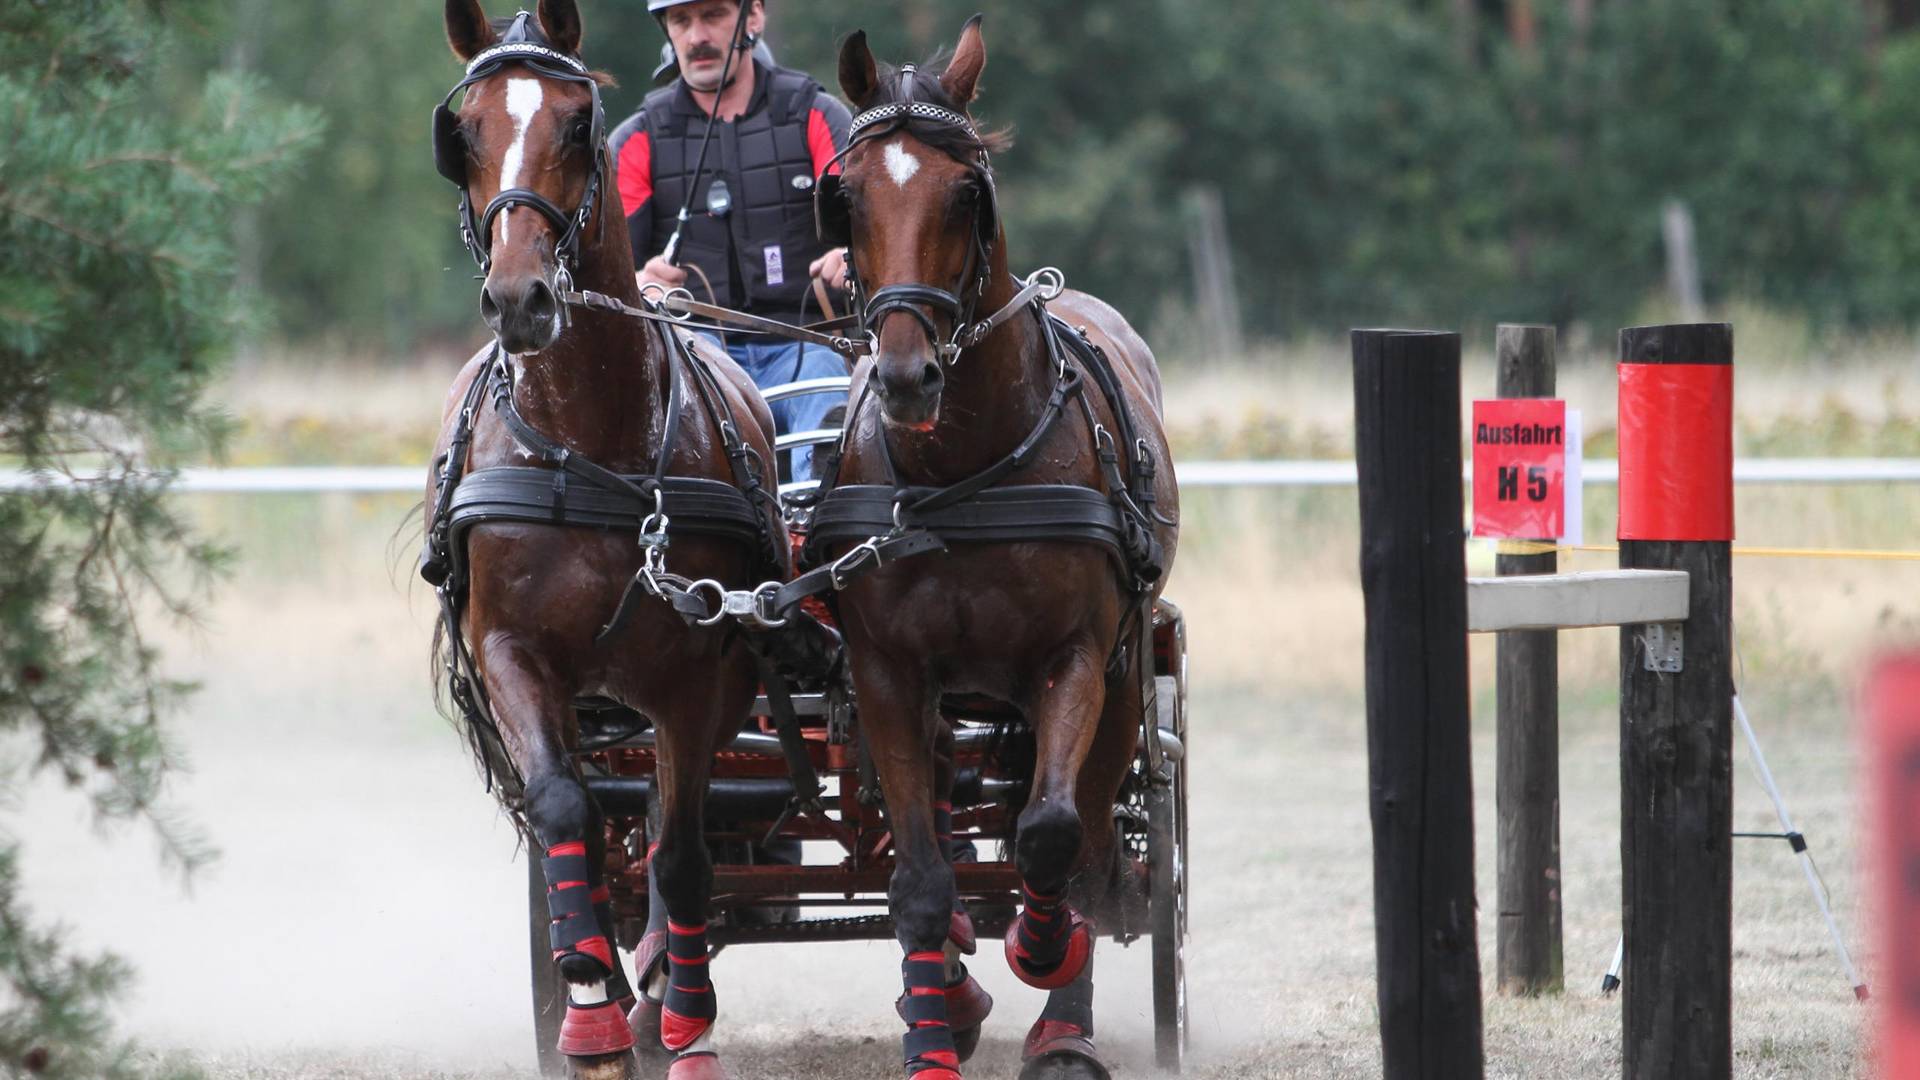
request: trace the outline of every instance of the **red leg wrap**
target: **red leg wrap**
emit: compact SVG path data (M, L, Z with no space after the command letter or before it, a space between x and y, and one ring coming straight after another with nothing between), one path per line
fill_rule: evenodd
M1065 917L1070 920L1069 936L1062 960L1051 969L1031 967L1026 951L1020 941L1021 921L1017 920L1008 930L1004 944L1006 957L1012 971L1023 983L1036 988L1050 991L1062 988L1074 982L1084 970L1093 952L1092 927L1073 909L1063 906L1055 913L1054 918Z
M625 1014L616 1002L608 1002L600 1005L583 1007L569 1004L560 1035L558 1047L562 1054L575 1057L615 1054L630 1050L634 1045L634 1039Z

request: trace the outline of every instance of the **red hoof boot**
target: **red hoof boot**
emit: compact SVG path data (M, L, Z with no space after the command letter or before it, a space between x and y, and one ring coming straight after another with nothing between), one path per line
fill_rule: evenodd
M629 1025L635 1040L636 1049L643 1054L664 1057L668 1053L663 1045L661 1021L662 1002L648 996L646 990L655 973L654 969L662 963L666 946L666 935L663 931L645 935L635 952L638 993L627 1014Z
M1063 959L1057 966L1044 970L1030 967L1019 942L1019 919L1008 929L1004 943L1006 959L1014 974L1024 983L1035 988L1050 991L1063 988L1074 982L1084 972L1093 950L1092 928L1079 913L1064 907L1061 912L1071 919L1069 939Z
M977 951L977 943L974 926L969 914L963 910L953 912L951 918L948 939L963 955L974 955Z
M568 1005L558 1044L559 1052L569 1057L587 1057L622 1053L634 1047L634 1037L625 1014L618 1004L610 1001L599 1005L589 1006Z
M959 1071L942 1067L934 1067L911 1074L909 1080L965 1080Z
M1097 1057L1092 1041L1078 1025L1057 1021L1040 1020L1030 1029L1023 1048L1024 1063L1019 1080L1111 1080L1111 1073Z
M668 1080L728 1080L728 1075L716 1054L709 1052L682 1054L675 1058L667 1073Z
M663 1007L661 1011L661 1042L667 1049L677 1053L689 1047L712 1027L714 1020L683 1016Z

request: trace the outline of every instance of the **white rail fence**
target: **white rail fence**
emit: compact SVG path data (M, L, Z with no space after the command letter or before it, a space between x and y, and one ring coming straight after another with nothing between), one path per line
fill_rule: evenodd
M329 467L201 468L182 470L174 485L174 491L196 494L419 494L425 491L427 471L425 466ZM1744 485L1846 485L1920 482L1920 458L1793 458L1736 460L1734 482ZM1177 466L1181 488L1302 488L1353 487L1358 481L1353 461L1305 461L1273 460L1194 462ZM0 493L74 484L67 478L0 469ZM1584 463L1585 482L1591 485L1617 484L1617 461L1597 458Z

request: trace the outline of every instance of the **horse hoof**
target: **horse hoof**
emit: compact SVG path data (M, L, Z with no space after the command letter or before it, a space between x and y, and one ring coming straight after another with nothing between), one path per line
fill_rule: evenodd
M1022 982L1034 988L1050 991L1061 989L1071 984L1084 972L1093 950L1092 928L1079 913L1068 908L1062 910L1071 918L1071 928L1065 955L1059 964L1051 969L1042 971L1030 969L1019 955L1018 937L1020 925L1018 920L1008 929L1004 942L1004 950L1009 967Z
M668 1080L728 1080L728 1074L717 1056L711 1053L697 1053L679 1056L673 1062L667 1074Z
M636 1052L644 1056L665 1060L669 1055L662 1042L661 1016L662 1004L641 994L627 1015L629 1027L633 1034Z
M963 1063L969 1060L976 1051L982 1036L982 1027L977 1025L971 1028L951 1030L951 1034L958 1060Z
M567 1073L569 1080L641 1080L641 1074L633 1055L629 1052L615 1055L595 1057L569 1057Z
M562 1054L572 1058L622 1054L634 1047L634 1037L626 1014L616 1003L606 1002L599 1005L586 1007L569 1004L560 1034L558 1048Z
M1041 1020L1036 1023L1027 1036L1023 1051L1024 1063L1019 1080L1111 1080L1111 1074L1096 1056L1093 1044L1079 1026L1062 1022Z

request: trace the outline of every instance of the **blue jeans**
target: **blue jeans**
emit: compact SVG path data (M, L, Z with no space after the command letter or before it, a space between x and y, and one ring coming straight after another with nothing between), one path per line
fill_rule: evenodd
M765 389L806 379L847 375L847 366L838 354L824 347L768 338L740 337L725 344L726 350L760 388ZM774 403L770 406L778 434L820 429L831 409L847 403L844 393L819 393ZM791 451L789 476L795 480L812 479L813 447L798 447ZM720 342L716 335L706 334L711 339Z

